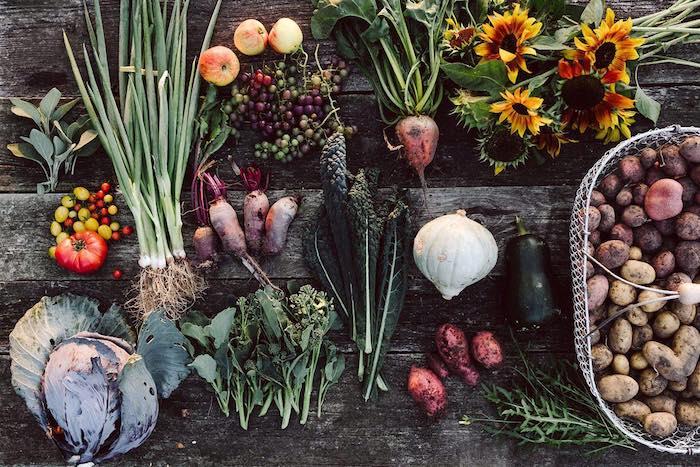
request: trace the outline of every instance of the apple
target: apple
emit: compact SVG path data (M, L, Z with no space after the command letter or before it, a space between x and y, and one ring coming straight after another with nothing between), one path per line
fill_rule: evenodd
M246 55L251 56L258 55L264 51L268 42L268 35L267 31L262 23L254 19L249 19L242 22L236 29L234 33L234 44L237 50Z
M295 51L301 46L303 39L303 34L300 28L296 22L289 18L280 18L273 26L269 34L269 44L277 53L287 54Z
M230 48L223 46L215 46L204 51L199 58L199 71L203 79L212 84L219 86L225 86L233 82L239 74L240 68L240 64L236 55Z

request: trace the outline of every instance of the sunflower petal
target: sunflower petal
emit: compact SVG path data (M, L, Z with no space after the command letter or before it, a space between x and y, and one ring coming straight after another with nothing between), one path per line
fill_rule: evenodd
M499 55L501 59L504 63L508 63L514 60L517 56L517 55L502 48L499 48Z

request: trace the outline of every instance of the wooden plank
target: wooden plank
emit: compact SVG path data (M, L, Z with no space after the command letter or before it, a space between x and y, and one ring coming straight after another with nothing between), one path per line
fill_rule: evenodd
M450 377L446 382L449 398L447 414L440 421L432 422L420 415L404 389L406 373L411 364L420 364L422 357L418 355L397 355L391 357L391 365L386 374L391 390L376 402L366 404L361 400L354 374L347 370L340 383L331 389L326 402L324 415L320 420L313 414L305 427L293 423L282 432L275 414L262 419L253 419L248 432L240 429L235 418L224 419L204 382L192 377L166 401L161 403L158 424L154 432L144 445L118 460L121 466L160 465L315 465L322 464L345 465L396 465L419 464L442 465L493 465L502 466L525 465L577 465L591 464L626 465L653 465L685 463L685 457L670 456L640 447L639 452L622 449L607 451L603 457L582 457L583 449L526 448L517 446L512 442L485 432L479 423L464 427L457 422L463 414L477 416L491 412L479 392ZM59 465L61 457L53 444L45 438L10 386L8 357L0 357L0 421L0 464ZM511 369L504 368L482 375L485 382L502 383L514 377ZM190 414L183 419L182 410L187 410Z
M435 159L426 172L429 186L442 187L456 186L521 185L577 185L585 173L604 152L612 146L594 142L590 134L580 139L582 143L565 145L559 158L539 167L533 161L523 168L512 170L495 177L491 168L479 161L475 153L475 134L467 132L457 125L446 102L437 118L441 131L441 139ZM384 124L380 121L373 95L349 95L339 98L344 120L359 127L361 133L348 142L349 164L353 170L366 166L374 166L382 169L381 185L419 186L418 179L404 161L398 159L398 155L387 150L383 136ZM256 162L272 170L272 188L294 190L320 187L316 154L287 165L253 158L253 145L258 136L246 131L238 147L227 146L221 153L221 157L232 155L239 164ZM674 124L693 125L700 121L700 86L682 86L670 88L649 88L648 93L662 103L663 107L658 127ZM0 148L0 192L34 192L38 183L43 181L43 172L35 163L14 157L5 148ZM96 186L113 173L108 159L99 153L90 159L78 162L75 176L64 176L58 190L67 191L77 184ZM16 141L29 131L28 123L9 113L9 101L0 98L0 141ZM653 127L650 122L638 115L639 123L634 126L634 134ZM232 181L235 177L227 163L220 165L222 177Z

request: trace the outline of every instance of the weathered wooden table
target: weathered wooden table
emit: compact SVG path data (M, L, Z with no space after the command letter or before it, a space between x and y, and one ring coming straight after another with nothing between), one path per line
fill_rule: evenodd
M503 265L501 261L490 276L446 303L417 271L412 271L407 301L385 368L391 391L374 403L363 403L354 374L355 359L351 357L342 382L329 393L323 418L280 430L275 418L253 420L248 432L240 430L235 420L223 418L205 384L192 376L162 407L156 431L144 445L119 461L122 465L323 464L380 464L497 465L632 464L691 463L694 459L657 453L648 449L608 451L603 457L584 458L582 449L525 448L483 432L478 423L465 428L457 423L462 414L477 414L489 409L478 392L453 379L448 381L449 409L445 418L432 424L419 415L404 388L409 365L422 362L438 323L449 321L460 324L468 333L490 328L508 342L501 303ZM60 464L60 454L44 436L11 388L7 337L17 319L42 296L70 292L97 297L105 306L114 301L123 302L138 267L133 259L138 249L133 236L111 248L107 265L98 274L84 279L60 270L47 256L49 219L60 195L35 195L35 185L42 180L42 172L35 164L14 158L5 149L0 150L0 231L4 239L0 252L0 464ZM583 174L605 150L605 146L589 141L566 146L560 158L543 166L533 166L496 176L473 155L474 138L456 126L446 109L440 113L441 138L437 158L428 170L430 215L415 203L414 218L416 227L435 215L462 208L482 218L502 245L514 232L511 221L516 214L524 216L532 230L549 239L558 277L568 284L568 217L573 195ZM77 96L61 40L62 27L76 44L86 39L80 0L0 0L0 142L3 147L28 131L26 124L10 114L9 97L36 99L56 85L67 96ZM378 166L383 170L382 185L417 186L417 179L406 166L386 150L372 92L366 80L354 72L339 100L345 118L360 128L360 135L351 141L349 159L351 167ZM276 282L310 278L301 254L300 234L320 196L315 156L293 164L273 166L272 189L280 192L301 191L306 205L293 226L286 254L263 265ZM640 76L647 91L664 105L659 124L699 124L700 76L696 69L666 66L645 68ZM282 16L291 16L302 24L308 48L314 46L308 26L312 8L309 0L226 0L222 8L214 43L230 45L233 27L247 17L256 17L269 25ZM198 308L213 313L232 303L236 296L255 290L256 284L240 266L229 261L209 278L210 289ZM567 358L573 357L571 311L550 327L519 338L535 353ZM58 191L65 192L77 184L93 187L114 175L106 157L100 154L79 162L75 175L64 177ZM197 0L193 2L190 24L191 51L202 36L213 1ZM669 0L618 0L609 2L621 15L641 15L668 5ZM103 0L103 17L115 44L119 0ZM251 143L245 140L239 147L226 149L240 160L251 159ZM484 374L485 382L507 382L513 372L506 369ZM677 55L700 59L698 48L680 49ZM115 266L124 270L125 278L117 283L109 275ZM323 56L333 52L333 43L320 43ZM230 193L233 205L241 205L242 194ZM651 127L644 120L634 127L635 133ZM350 353L350 345L339 333L338 342ZM508 345L510 363L515 363L512 345Z

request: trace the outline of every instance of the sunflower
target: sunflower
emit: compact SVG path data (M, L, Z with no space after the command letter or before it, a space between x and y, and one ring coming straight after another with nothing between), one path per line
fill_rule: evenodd
M564 56L570 59L581 59L585 58L593 64L594 68L604 73L610 70L618 70L622 72L621 81L628 84L630 79L626 69L626 61L640 58L636 49L645 42L644 38L634 38L630 36L633 23L631 19L615 21L615 15L612 9L607 8L605 20L601 22L599 27L593 30L587 24L580 24L584 39L574 38L576 49L564 51Z
M535 49L524 43L538 36L543 25L534 18L529 17L527 9L521 11L519 3L515 5L512 11L508 11L503 14L497 13L488 16L490 24L484 23L478 37L483 41L474 48L475 53L480 56L482 61L497 60L503 61L507 67L509 80L515 84L520 69L529 74L524 55L536 55Z
M562 113L562 121L565 127L576 129L582 134L590 127L597 130L606 130L619 124L619 111L629 109L634 106L634 100L615 92L614 83L620 80L623 71L617 70L609 70L602 76L591 69L590 62L577 60L570 62L563 59L559 61L558 69L560 77L564 79L561 89L561 97L565 107Z
M497 175L508 168L515 168L524 163L528 158L531 145L527 136L523 138L517 136L510 132L505 126L499 125L495 125L486 129L478 140L479 159L483 162L487 162L494 170L494 175Z
M443 43L446 49L451 53L458 53L464 51L471 43L477 30L473 27L466 27L459 23L454 18L447 18L446 20L447 26L443 34Z
M618 117L618 124L607 129L601 129L596 133L595 138L599 140L603 140L604 144L607 144L611 142L618 142L623 137L628 140L631 136L630 126L635 123L634 117L635 111L619 109L616 113Z
M534 135L538 134L541 126L551 123L550 119L539 115L537 111L543 103L543 99L535 97L530 97L530 91L519 87L512 93L506 89L501 95L505 100L491 104L490 109L491 113L500 113L498 122L501 123L506 120L510 123L512 133L518 132L519 136L523 137L527 129Z
M562 145L567 143L576 142L576 141L566 136L561 132L553 130L550 126L545 126L539 134L534 138L534 142L538 149L542 151L543 150L552 158L556 158L560 153Z

